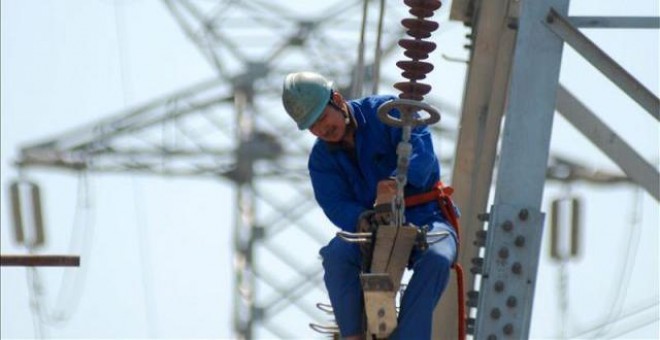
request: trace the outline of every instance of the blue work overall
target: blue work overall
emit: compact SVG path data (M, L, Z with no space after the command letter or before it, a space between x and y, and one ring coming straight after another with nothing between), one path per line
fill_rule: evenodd
M353 152L317 139L310 155L308 166L316 200L332 223L346 231L355 232L359 217L362 212L373 208L378 182L396 176L396 147L401 140L402 130L382 123L377 116L377 108L386 101L394 99L394 96L372 96L348 102L349 111L357 124L355 131L355 148ZM431 339L433 311L447 284L451 266L456 256L456 236L454 230L442 214L436 201L406 209L405 220L417 226L427 225L431 231L448 231L453 235L433 245L426 252L413 251L409 267L413 272L402 301L397 328L390 339ZM341 336L361 335L363 324L363 300L360 280L361 258L359 246L345 242L336 237L320 250L325 272L324 278ZM420 126L413 129L411 136L412 150L404 195L409 196L430 191L440 178L440 167L433 148L430 132L426 126Z

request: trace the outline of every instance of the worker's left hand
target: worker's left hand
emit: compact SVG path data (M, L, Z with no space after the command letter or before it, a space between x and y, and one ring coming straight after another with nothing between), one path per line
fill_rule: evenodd
M393 206L392 202L394 201L396 194L397 189L396 186L396 181L391 179L383 180L378 182L376 197L376 200L374 204L375 215L374 218L379 224L387 224L391 223L393 214L392 208Z

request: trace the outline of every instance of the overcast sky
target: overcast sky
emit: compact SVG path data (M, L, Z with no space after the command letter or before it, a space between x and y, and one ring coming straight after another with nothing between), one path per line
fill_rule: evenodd
M37 169L26 174L41 185L48 244L39 252L82 254L82 269L38 269L47 308L73 313L64 321L44 326L43 335L57 338L232 337L232 236L235 192L229 182L218 179L178 179L131 175L91 175L84 180L71 173ZM215 76L214 70L184 35L162 2L150 0L122 1L98 0L2 0L1 5L1 156L2 190L0 242L2 255L27 252L14 242L9 216L8 183L19 175L11 164L20 147L123 111ZM584 199L582 256L566 265L564 282L560 285L559 266L548 258L547 237L543 243L531 332L533 338L558 338L562 317L559 306L563 295L568 303L564 316L566 335L623 338L659 338L659 205L651 196L632 186L620 184L605 187L579 183L570 187L547 184L542 209L547 212L553 198L574 194ZM645 159L658 167L660 145L658 122L567 46L560 81L633 146ZM655 94L659 94L659 30L589 30L584 32ZM38 333L30 308L26 269L5 267L1 268L1 338L33 338ZM557 114L553 125L552 151L598 169L618 173L617 166ZM571 15L616 16L659 16L658 0L582 0L571 2ZM466 66L439 59L433 79L445 101L460 106ZM464 30L462 23L444 22L448 28L436 53L463 58ZM317 336L305 327L310 320L290 318L291 328L302 329L301 339ZM77 282L72 294L58 298L59 287ZM450 5L443 6L441 17L446 19ZM316 257L315 249L300 256ZM596 328L610 319L611 327ZM266 331L258 336L271 337ZM84 280L74 281L76 274Z

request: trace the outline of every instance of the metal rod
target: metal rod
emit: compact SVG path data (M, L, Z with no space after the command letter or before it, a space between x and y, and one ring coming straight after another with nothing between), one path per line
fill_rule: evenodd
M317 303L316 306L318 309L324 312L329 314L333 314L334 312L331 304Z
M371 239L367 238L356 238L352 236L349 236L339 233L336 235L341 238L343 240L350 243L369 243Z
M337 235L343 237L347 239L368 238L371 237L372 233L370 232L365 232L355 233L343 231L339 231L338 230Z
M309 325L311 329L321 334L335 334L339 332L339 330L338 326L327 326L311 323Z
M379 85L380 81L380 73L382 54L383 54L381 44L382 46L382 37L384 16L385 6L385 0L380 0L380 7L378 24L376 44L374 61L373 76L372 83L373 87L372 90L372 94L378 94Z
M354 77L354 81L351 95L354 99L362 96L363 90L364 68L365 37L368 12L368 0L364 0L363 5L363 12L361 28L360 39L358 46L358 58L355 72Z
M660 29L660 17L643 17L639 16L631 17L608 17L586 16L572 16L567 18L568 22L576 27L589 28L614 28L637 29Z
M43 266L68 267L80 267L80 256L58 255L0 255L0 266L24 266L28 267Z
M656 96L642 84L576 28L569 23L567 19L551 8L546 19L546 23L550 30L566 42L629 96L639 104L657 120L660 120L660 99Z

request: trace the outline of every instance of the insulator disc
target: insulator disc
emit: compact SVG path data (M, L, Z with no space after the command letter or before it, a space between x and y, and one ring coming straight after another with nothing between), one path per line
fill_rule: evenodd
M407 72L410 72L416 74L420 74L424 75L432 71L434 67L431 63L419 61L398 61L396 64L399 68Z
M421 8L432 11L434 11L440 8L442 4L441 1L437 0L404 0L404 2L407 6L413 8L411 9Z
M422 83L412 82L399 82L394 84L394 88L399 90L406 94L414 95L418 95L422 96L429 93L432 88L430 85Z
M428 17L432 16L434 11L441 7L441 2L437 0L404 0L404 4L412 8L408 11L412 14L418 17Z
M428 54L436 49L436 44L432 42L428 41L417 40L407 39L399 39L398 45L405 49L405 50L410 51L420 52Z
M402 25L406 28L410 30L422 31L430 33L438 29L439 25L438 23L434 21L414 18L406 18L401 21Z

